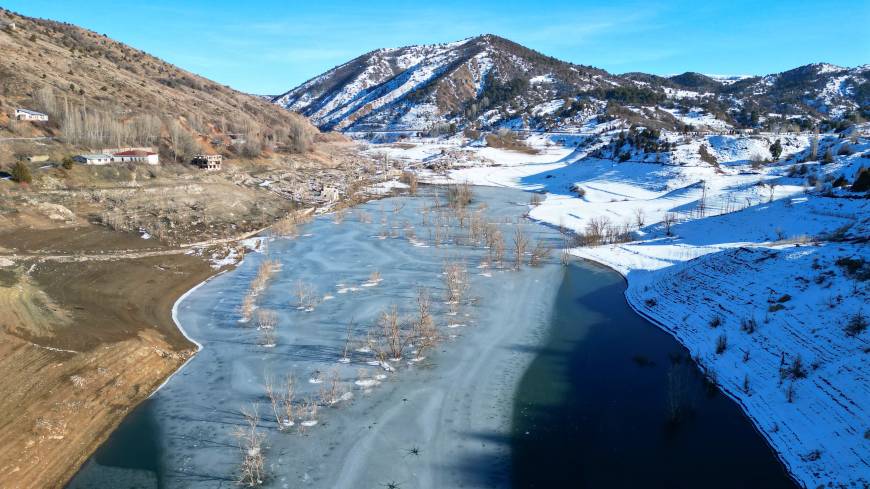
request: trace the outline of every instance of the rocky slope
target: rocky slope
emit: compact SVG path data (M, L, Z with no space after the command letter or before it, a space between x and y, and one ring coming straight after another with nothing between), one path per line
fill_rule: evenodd
M263 151L281 149L293 152L308 149L317 131L302 117L274 106L262 98L242 93L179 68L153 56L99 34L70 24L26 17L0 8L0 108L0 138L48 136L57 137L78 148L133 146L163 147L164 152L193 152L199 149L217 150L232 155L259 156ZM51 119L47 124L21 124L9 118L15 107L24 107L47 113ZM238 132L245 136L234 141L228 137Z
M676 129L688 125L713 129L787 126L805 129L826 118L834 121L852 117L870 104L870 65L847 69L827 64L814 64L762 77L718 77L689 73L667 77L638 73L614 75L600 69L559 61L492 34L451 43L377 50L358 57L319 76L282 95L273 98L274 103L309 116L319 127L351 131L414 130L445 132L457 127L492 128L501 126L526 127L536 129L562 129L580 126L592 118L618 118L662 128Z

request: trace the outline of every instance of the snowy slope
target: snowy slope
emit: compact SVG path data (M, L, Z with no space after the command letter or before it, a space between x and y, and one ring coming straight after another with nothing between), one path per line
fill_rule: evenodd
M830 184L840 176L852 182L860 167L870 167L870 141L862 137L850 142L831 134L819 137L819 155L830 147L834 162L805 161L812 143L808 135L689 135L665 132L661 137L676 144L663 164L630 160L622 163L588 156L595 145L555 147L550 143L565 136L541 134L526 141L541 152L533 156L463 143L462 138L426 140L400 146L377 146L377 150L407 161L412 168L461 150L463 160L445 171L417 170L431 182L466 181L482 185L512 186L542 192L543 203L530 207L529 217L584 234L593 220L631 229L631 242L575 247L571 253L610 266L627 276L626 297L633 307L682 342L716 383L742 406L794 476L805 487L867 487L870 482L870 362L870 331L849 335L845 326L860 314L866 322L870 272L870 255L866 241L870 233L870 198ZM770 145L778 138L783 146L783 161L758 165L751 160L762 152L769 156ZM697 152L704 144L717 159L716 165L701 161ZM607 139L600 127L587 126L588 135ZM675 219L669 231L663 223L667 215ZM853 132L866 133L867 125Z
M367 53L308 81L282 95L273 98L274 103L307 116L319 127L359 133L400 130L437 133L469 127L487 129L502 127L573 131L595 117L602 119L630 116L630 123L675 130L687 125L695 129L726 132L733 128L780 125L807 128L825 118L839 119L870 103L869 65L847 68L820 63L760 77L708 75L690 72L667 77L638 73L613 75L599 69L557 60L494 35L484 35L451 43L383 49Z

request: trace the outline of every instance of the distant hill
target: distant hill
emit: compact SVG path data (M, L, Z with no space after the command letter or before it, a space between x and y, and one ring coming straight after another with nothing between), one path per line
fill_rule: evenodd
M506 126L550 129L581 124L595 116L619 117L659 127L678 128L687 124L686 112L702 112L719 127L743 128L777 124L807 128L824 119L835 121L853 117L870 106L870 66L847 68L818 63L777 74L760 77L727 77L688 73L667 77L638 73L615 75L600 69L561 61L494 35L485 35L451 43L376 50L354 59L272 99L274 103L310 117L320 128L357 131L392 129L430 129L441 132L448 127L492 128Z

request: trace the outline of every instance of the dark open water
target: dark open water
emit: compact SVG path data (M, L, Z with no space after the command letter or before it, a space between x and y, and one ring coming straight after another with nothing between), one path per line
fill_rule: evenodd
M624 298L625 281L617 273L585 262L568 266L556 302L549 339L523 377L514 405L513 462L513 486L521 488L791 488L797 488L766 442L735 402L708 383L678 341L634 312Z

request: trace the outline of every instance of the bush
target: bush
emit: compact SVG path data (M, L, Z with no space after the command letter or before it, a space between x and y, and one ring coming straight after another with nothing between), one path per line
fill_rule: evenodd
M797 355L792 362L792 364L782 371L783 378L788 378L794 380L805 378L807 376L807 372L803 364L801 356Z
M834 160L833 155L830 148L828 148L825 152L822 161L823 164L828 164L833 162Z
M754 333L757 328L757 322L755 318L746 318L741 321L741 330L746 332L746 333L750 334Z
M863 258L841 257L834 263L843 269L844 273L846 276L857 280L864 281L870 278L870 264Z
M67 170L73 169L72 168L74 164L74 160L69 156L65 156L67 157L64 157L61 164L62 168L63 168Z
M724 333L717 338L716 343L716 354L722 354L727 348L727 338Z
M862 192L870 190L870 169L861 167L858 171L854 181L851 186L851 190L855 192Z
M851 155L855 152L854 151L850 145L849 143L846 143L842 144L838 151L838 155L843 156L847 156Z
M19 183L26 183L28 184L32 182L32 176L29 167L22 162L17 162L13 167L11 171L12 179Z
M846 325L844 329L847 336L854 337L859 335L866 330L867 326L867 321L862 312L859 311L852 315Z
M711 328L715 328L721 325L722 321L721 317L717 315L718 316L715 316L710 320L709 325Z

